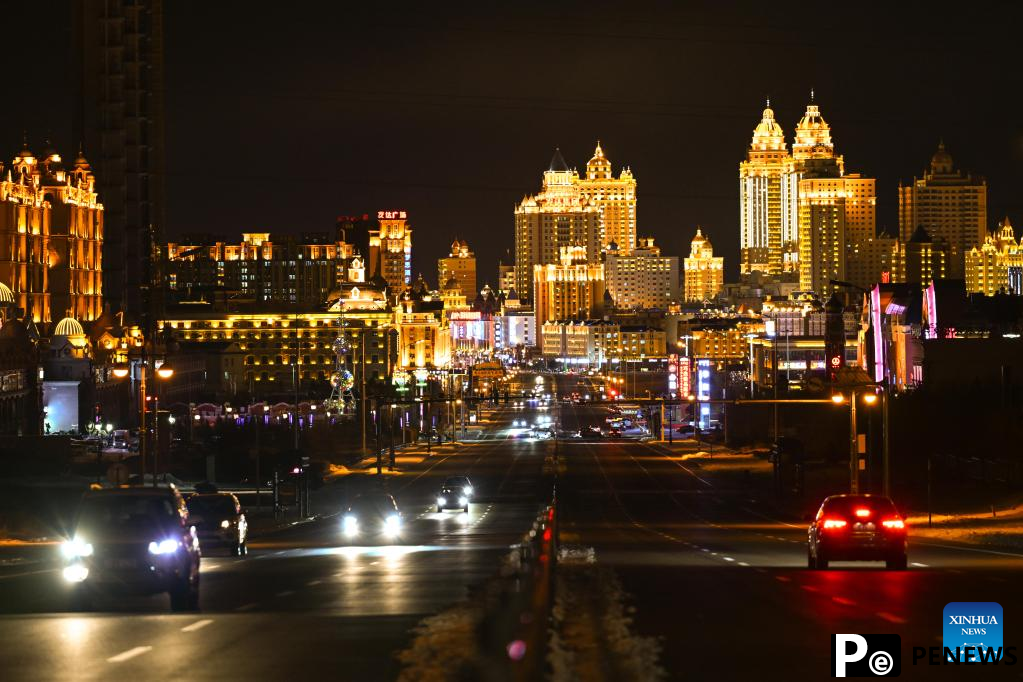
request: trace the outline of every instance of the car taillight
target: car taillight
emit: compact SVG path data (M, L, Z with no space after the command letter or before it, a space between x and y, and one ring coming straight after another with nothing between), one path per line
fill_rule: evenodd
M903 520L898 518L893 519L888 519L883 521L882 524L886 529L895 530L901 530L905 529L905 524Z
M823 529L836 529L843 528L847 525L847 521L843 519L828 518L823 521Z
M855 516L858 518L869 518L871 514L871 510L867 508L857 508L855 511Z

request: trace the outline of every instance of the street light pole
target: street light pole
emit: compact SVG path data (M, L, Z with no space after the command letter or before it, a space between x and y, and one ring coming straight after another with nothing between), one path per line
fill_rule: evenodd
M851 389L850 402L850 493L857 494L859 490L858 454L856 408L856 393L855 389Z
M887 385L882 385L882 391L881 395L882 403L882 451L883 483L882 488L884 496L890 496L890 479L889 438L889 391Z

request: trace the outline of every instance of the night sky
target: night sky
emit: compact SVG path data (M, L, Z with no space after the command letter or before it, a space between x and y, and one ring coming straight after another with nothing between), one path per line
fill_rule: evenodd
M932 2L874 12L869 3L757 3L743 10L685 3L452 3L310 3L196 2L166 1L168 180L168 236L195 231L237 236L241 231L296 232L331 229L336 215L405 208L412 217L414 270L436 285L436 262L457 234L477 252L480 283L496 280L496 261L512 246L514 202L536 191L555 146L581 171L599 137L616 171L628 164L638 178L640 235L653 235L666 253L684 256L697 223L705 227L733 280L738 272L738 166L768 95L789 141L812 88L848 170L878 178L878 224L896 232L897 183L921 174L942 136L957 165L988 177L990 226L1007 213L1023 229L1023 115L1018 3L963 3L963 13L947 13ZM47 135L71 155L70 39L67 2L21 3L5 9L9 37L5 104L0 110L0 139L12 157L26 129L36 152ZM14 49L15 36L26 36L23 50Z

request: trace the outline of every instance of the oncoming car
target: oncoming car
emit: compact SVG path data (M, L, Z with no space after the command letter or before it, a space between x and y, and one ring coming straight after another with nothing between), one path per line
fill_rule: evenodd
M905 569L907 565L907 535L905 521L890 498L868 494L858 495L845 494L832 496L825 499L808 529L808 567L812 569L827 569L830 561L885 561L888 569Z
M236 495L229 493L194 494L186 501L190 519L196 529L203 551L217 547L225 547L235 556L244 556L247 552L247 522Z
M384 493L368 493L355 498L346 511L342 520L342 531L345 539L352 542L363 539L369 539L391 541L397 539L401 534L403 522L401 514L393 497Z
M168 592L173 611L198 609L200 549L197 535L189 520L186 504L174 486L117 488L90 491L84 497L78 511L71 536L60 548L64 559L63 578L71 585L73 605L79 609L90 609L93 597L103 594L146 594Z
M436 500L437 513L440 513L447 509L459 509L468 513L470 503L475 492L472 485L467 476L454 476L446 479L442 485Z

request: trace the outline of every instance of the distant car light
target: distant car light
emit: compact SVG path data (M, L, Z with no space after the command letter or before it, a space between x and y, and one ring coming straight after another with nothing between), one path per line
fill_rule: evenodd
M469 497L473 496L474 491L472 487L470 486L466 486L463 490L464 494Z
M397 535L401 528L401 518L396 514L392 514L386 518L384 526L384 531L386 535L391 536Z
M67 582L76 583L80 583L87 579L90 570L80 563L75 563L68 566L63 569L63 577Z
M345 515L343 522L343 527L345 535L351 537L358 534L358 519L353 515Z
M446 498L444 497L438 497L437 500L437 505L440 506L444 506L447 502Z
M220 527L223 529L228 529L231 525L230 521L225 519L225 520L221 521Z
M464 506L468 504L468 498L464 495L460 497L458 501L460 506Z
M157 555L170 554L176 552L180 545L180 542L175 539L166 539L158 542L154 541L149 543L148 550L150 554Z
M93 555L93 545L81 539L77 538L64 542L61 547L61 551L64 557L68 559L73 559L87 557Z

